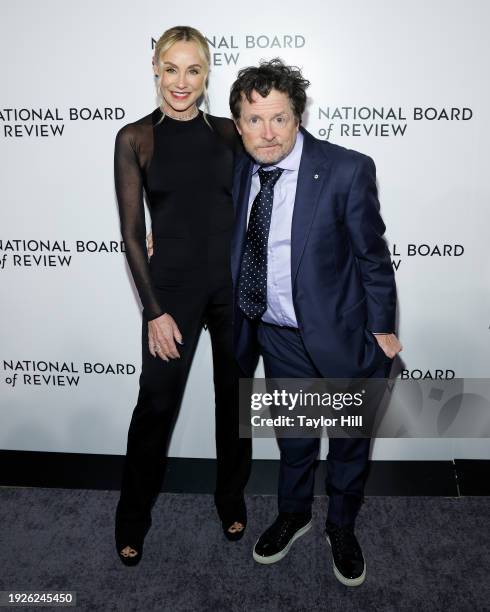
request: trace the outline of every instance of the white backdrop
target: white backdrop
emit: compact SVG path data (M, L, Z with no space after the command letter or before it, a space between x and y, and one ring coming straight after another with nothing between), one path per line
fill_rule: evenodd
M301 67L311 83L305 126L315 135L371 155L377 164L380 199L399 290L400 337L404 346L402 376L485 377L490 362L488 309L490 288L488 248L489 206L488 157L490 90L487 74L490 42L484 25L489 22L490 8L486 0L414 2L348 0L341 3L325 0L240 5L218 0L211 5L191 0L180 7L150 0L73 3L60 0L5 2L1 6L2 103L0 111L1 207L0 234L1 314L0 361L1 422L0 449L124 454L128 424L137 394L140 363L140 308L121 249L112 173L114 136L121 126L151 112L156 105L151 67L152 41L172 25L187 24L199 28L212 43L213 63L210 79L211 113L228 116L228 91L238 68L276 56ZM169 455L185 457L214 457L214 426L210 345L207 332L202 334ZM373 459L446 459L454 457L490 457L488 440L429 440L377 440L373 449ZM278 457L275 440L257 440L253 447L256 459Z

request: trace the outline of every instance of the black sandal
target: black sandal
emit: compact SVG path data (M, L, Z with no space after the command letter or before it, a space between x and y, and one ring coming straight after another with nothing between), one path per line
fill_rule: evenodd
M246 522L242 519L238 519L230 523L226 523L222 522L222 527L225 537L230 541L236 541L240 540L243 536L245 531L246 526ZM244 526L241 530L237 531L230 531L230 528L234 526L235 523L240 523Z
M247 523L247 519L246 506L243 498L233 504L229 504L225 507L221 502L217 507L218 514L220 518L224 536L230 541L239 541L244 535ZM228 531L236 523L241 523L244 527L238 531Z
M116 525L115 536L116 548L119 558L124 565L129 566L135 566L142 560L144 540L149 528L148 528L141 533L141 530L129 525ZM137 553L133 556L125 555L121 552L128 547Z

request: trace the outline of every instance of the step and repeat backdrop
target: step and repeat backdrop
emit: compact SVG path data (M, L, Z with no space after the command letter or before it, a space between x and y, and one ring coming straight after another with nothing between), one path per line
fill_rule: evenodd
M386 0L334 2L330 0L271 3L188 2L174 5L163 2L27 0L21 3L1 2L0 194L0 280L1 302L0 375L1 413L0 448L7 449L113 454L124 454L129 420L136 400L140 367L140 305L125 262L113 184L113 141L120 127L153 111L156 102L151 64L155 40L169 27L182 24L195 26L206 35L213 53L209 87L212 114L229 116L228 93L238 68L277 56L301 68L311 84L304 126L317 137L369 154L376 161L381 207L399 293L399 335L404 347L397 374L402 379L485 378L490 360L489 196L490 86L487 76L490 47L487 30L490 8L485 0L413 2ZM172 457L213 457L215 452L211 351L208 332L203 330L170 449ZM488 440L380 439L373 446L374 459L431 459L490 456ZM275 440L256 440L255 458L278 457Z

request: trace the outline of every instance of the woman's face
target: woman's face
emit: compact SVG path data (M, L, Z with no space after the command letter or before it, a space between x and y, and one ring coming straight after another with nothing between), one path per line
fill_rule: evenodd
M160 88L163 99L163 111L174 115L179 114L186 115L202 94L207 74L205 65L195 42L187 41L180 41L175 43L161 56L162 66L161 84Z

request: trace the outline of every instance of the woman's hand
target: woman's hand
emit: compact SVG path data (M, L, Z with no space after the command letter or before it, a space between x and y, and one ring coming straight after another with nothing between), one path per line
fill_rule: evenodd
M147 246L148 257L151 258L153 255L153 238L151 230L146 236Z
M154 357L158 356L163 360L168 362L171 359L181 358L175 343L183 344L182 336L176 322L170 314L166 313L159 317L148 322L148 334L149 352ZM147 236L147 246L148 256L151 258L153 254L153 241L152 232L150 231Z
M166 313L148 322L148 332L149 352L154 357L158 356L163 360L167 362L171 359L181 358L175 343L183 344L182 336L174 319L170 314Z

